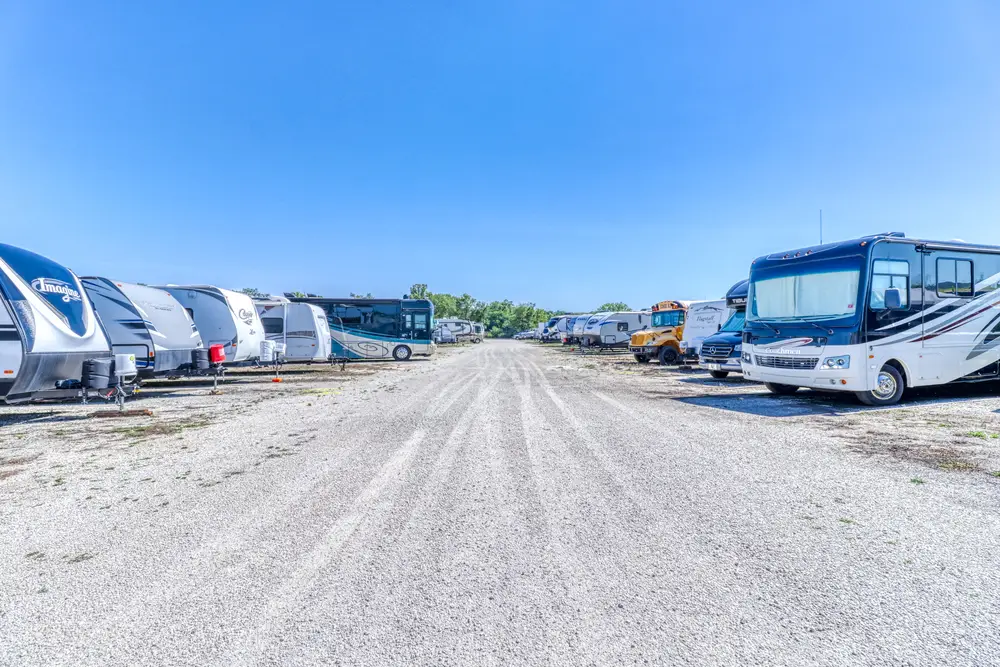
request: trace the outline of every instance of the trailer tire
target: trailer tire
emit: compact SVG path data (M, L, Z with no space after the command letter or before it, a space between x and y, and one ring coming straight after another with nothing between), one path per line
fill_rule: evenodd
M724 379L729 376L729 371L713 371L715 370L709 372L712 378L719 379Z
M412 354L411 350L408 346L404 345L397 345L393 350L392 354L393 358L397 361L406 361L410 359Z
M679 362L679 353L673 348L668 345L664 345L660 350L658 355L659 363L662 365L673 365Z
M648 356L643 354L634 354L635 360L639 363L648 363L650 360Z
M791 385L765 382L765 388L772 393L779 395L790 395L795 393L798 391L799 387L795 385Z
M899 370L892 366L886 365L878 372L876 389L854 393L863 404L871 406L886 406L896 404L901 398L905 389L905 382Z

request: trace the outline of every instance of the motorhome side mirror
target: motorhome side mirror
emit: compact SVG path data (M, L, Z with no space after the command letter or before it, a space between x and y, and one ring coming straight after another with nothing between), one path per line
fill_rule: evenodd
M884 294L884 305L887 310L898 310L902 309L901 292L896 288L887 288Z
M717 324L717 331L721 331L721 324Z

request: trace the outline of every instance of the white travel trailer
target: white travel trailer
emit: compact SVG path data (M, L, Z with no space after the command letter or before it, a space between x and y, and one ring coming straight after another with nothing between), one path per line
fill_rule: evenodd
M732 312L727 306L725 299L705 301L693 301L688 304L685 316L683 335L680 345L682 355L686 363L697 363L703 342L706 338L716 334Z
M98 318L115 354L133 354L139 377L166 375L190 370L195 363L193 356L194 349L203 349L202 339L191 317L175 298L166 291L146 286L114 281L99 277L82 277L81 281L87 294L90 298Z
M564 335L564 342L568 344L579 344L583 339L584 329L592 314L582 314L573 318Z
M325 312L317 306L306 303L293 303L281 296L268 300L254 300L267 340L277 343L283 343L285 347L284 359L288 362L326 362L332 354L332 336Z
M478 343L482 341L482 326L468 320L453 318L436 319L436 325L449 330L455 336L458 341L470 341L474 343Z
M550 318L543 331L542 341L561 341L563 335L566 331L571 319L576 315L561 315Z
M111 348L93 310L92 305L80 281L69 269L35 253L0 243L0 392L8 403L24 402L36 398L76 396L80 391L84 361L111 358Z
M267 339L253 300L245 294L212 286L200 285L166 285L158 287L168 292L188 311L200 333L206 348L216 344L224 345L227 365L257 360L260 354L260 343Z
M603 349L628 348L633 333L648 328L651 322L651 313L647 311L629 311L625 312L603 313L596 314L590 318L585 326L582 340L582 344L586 347L595 347Z

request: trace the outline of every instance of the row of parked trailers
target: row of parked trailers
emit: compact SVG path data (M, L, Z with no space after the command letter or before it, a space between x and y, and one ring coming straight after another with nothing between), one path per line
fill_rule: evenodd
M40 398L73 397L85 390L85 366L95 360L129 358L131 371L136 379L204 373L223 364L254 363L274 348L283 350L283 360L290 362L327 361L331 352L331 334L325 313L316 305L290 302L282 298L256 301L242 293L207 285L138 285L95 276L79 277L63 265L21 248L0 243L0 394L9 404Z

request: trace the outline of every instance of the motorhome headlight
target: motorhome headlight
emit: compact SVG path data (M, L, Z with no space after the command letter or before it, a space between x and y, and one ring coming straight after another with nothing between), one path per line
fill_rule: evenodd
M845 355L843 356L829 357L824 359L821 365L821 369L835 369L833 370L848 369L850 366L850 355Z
M745 363L753 365L752 364L752 358L750 353L748 352L743 352L742 355L742 361Z
M742 345L743 344L739 343L735 345L734 351L737 353L743 352L742 351Z

